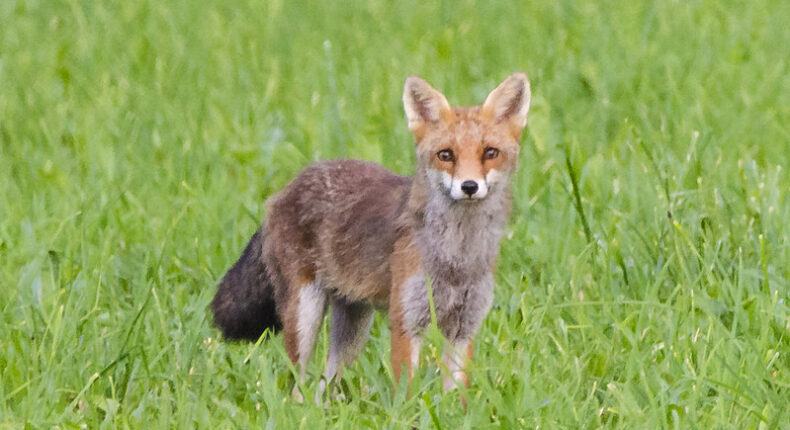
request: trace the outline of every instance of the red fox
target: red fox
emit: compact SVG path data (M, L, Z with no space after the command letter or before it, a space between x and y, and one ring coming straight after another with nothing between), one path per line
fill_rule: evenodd
M374 163L352 160L322 161L306 167L290 184L267 200L267 217L238 260L224 277L211 304L215 322L226 338L255 340L268 328L283 331L287 355L300 370L302 381L326 310L331 305L330 347L324 377L327 382L340 377L343 369L359 355L369 334L374 308L388 312L391 334L391 365L397 383L405 367L409 380L418 361L422 334L431 321L428 287L430 281L437 324L450 346L442 357L449 371L444 378L444 390L470 384L464 370L472 356L473 338L493 303L495 258L510 208L509 176L517 167L520 135L526 124L530 100L530 87L527 75L515 72L490 93L481 107L451 107L445 97L418 76L406 78L403 99L408 126L415 138L417 166L413 177L399 176Z

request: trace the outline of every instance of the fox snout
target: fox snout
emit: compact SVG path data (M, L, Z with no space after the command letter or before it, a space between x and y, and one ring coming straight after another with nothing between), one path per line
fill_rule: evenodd
M478 191L478 185L476 181L470 180L468 180L461 183L461 190L466 194L471 197L472 196Z
M488 186L485 180L477 179L454 179L451 185L450 192L450 196L455 200L472 200L485 198L488 193Z
M453 176L448 172L429 169L428 176L434 184L434 186L439 188L443 194L455 201L472 201L482 199L488 195L489 191L489 186L485 178L461 178Z
M431 169L429 175L435 184L439 186L443 193L455 201L478 201L483 199L490 195L493 191L492 187L496 187L497 183L507 179L507 173L495 169L491 169L482 177L476 177L473 175L459 175L457 171L455 176L448 172Z

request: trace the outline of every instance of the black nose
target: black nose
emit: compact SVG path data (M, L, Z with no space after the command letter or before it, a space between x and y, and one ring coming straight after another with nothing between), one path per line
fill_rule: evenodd
M461 186L462 191L469 196L470 196L474 195L477 191L478 189L478 185L475 181L471 180L467 180L462 183Z

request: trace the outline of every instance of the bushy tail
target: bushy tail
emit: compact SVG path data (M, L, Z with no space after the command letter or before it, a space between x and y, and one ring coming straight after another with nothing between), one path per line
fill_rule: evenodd
M274 288L268 275L262 254L263 244L265 237L264 227L261 227L252 237L240 258L224 276L217 292L211 303L211 308L214 314L214 323L221 331L225 338L237 340L257 340L266 328L271 328L276 331L281 328L281 322L276 312L274 296Z

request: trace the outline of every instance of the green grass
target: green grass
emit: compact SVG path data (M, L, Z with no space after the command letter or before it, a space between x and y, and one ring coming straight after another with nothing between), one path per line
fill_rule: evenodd
M81 1L5 0L0 7L0 427L243 428L480 428L790 428L790 102L790 4L786 1L485 2L355 1L333 6L331 2L267 1ZM207 306L224 271L234 262L263 215L263 201L311 161L336 157L372 159L402 174L412 172L413 146L399 100L406 75L420 74L458 104L475 104L512 71L527 71L533 84L533 103L514 188L515 206L498 265L495 305L479 334L466 415L456 394L443 395L436 367L440 341L424 348L427 365L416 377L417 394L406 400L403 387L393 393L386 319L379 314L363 355L346 373L341 386L346 398L325 409L288 400L294 375L279 338L258 345L225 343L211 325ZM325 327L309 373L318 374L327 349ZM305 390L316 389L313 375Z

